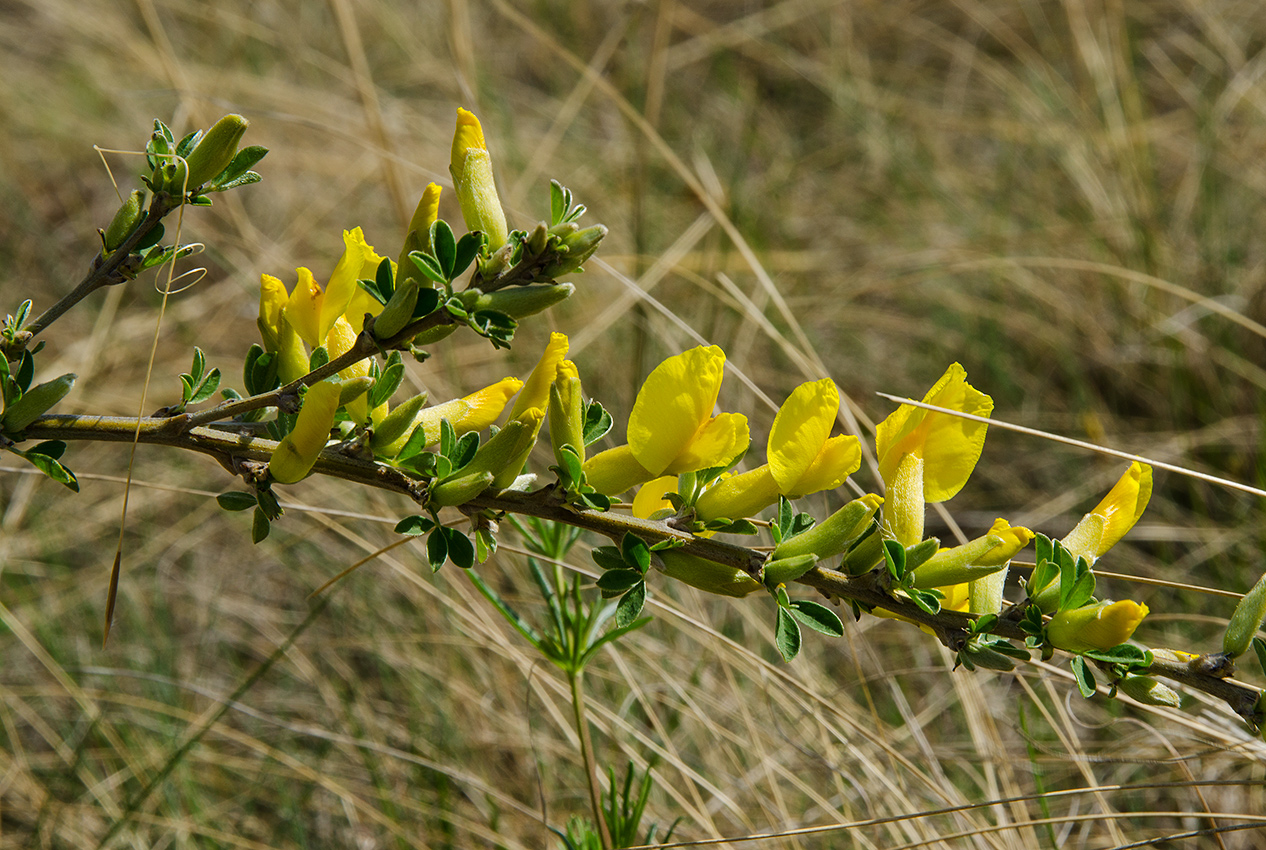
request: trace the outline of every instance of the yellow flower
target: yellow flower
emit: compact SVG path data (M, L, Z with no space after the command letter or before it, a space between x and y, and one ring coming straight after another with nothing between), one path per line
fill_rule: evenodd
M393 457L399 454L416 428L423 428L427 447L439 443L441 432L441 422L447 419L459 436L468 432L484 430L496 421L512 396L523 386L523 382L513 377L508 377L467 396L420 410L416 416L412 425L406 428L400 439L376 449L382 456Z
M1091 565L1128 532L1141 516L1150 498L1152 487L1152 471L1151 466L1135 461L1094 510L1084 516L1080 523L1061 541L1066 549L1075 556L1085 557Z
M285 307L284 316L309 346L315 347L322 344L336 321L348 308L359 289L356 281L363 277L372 277L381 259L365 241L360 227L343 233L345 249L330 278L328 286L323 290L306 267L297 269L299 280Z
M722 517L734 519L751 516L778 500L779 494L792 499L840 486L860 465L859 440L853 436L829 436L839 407L838 389L830 378L803 384L796 388L781 407L774 421L767 444L767 464L719 482L700 497L696 504L697 517L704 520Z
M395 283L398 290L410 279L416 280L422 285L430 287L431 283L408 257L411 252L416 251L431 253L430 227L438 219L438 215L441 187L433 182L427 185L411 219L397 262L398 274Z
M305 375L309 370L309 354L303 342L292 325L284 319L284 310L289 300L284 284L275 277L263 273L261 280L260 310L257 322L266 351L275 352L278 359L278 374L283 384L287 384Z
M1079 653L1095 650L1108 650L1125 642L1130 638L1143 618L1148 614L1148 606L1129 600L1119 602L1103 601L1070 611L1059 612L1052 617L1046 628L1047 637L1054 646L1070 652Z
M568 338L562 333L551 333L550 340L542 356L522 387L509 416L511 420L519 418L526 410L533 408L544 410L548 408L550 386L555 381L560 365L564 362L569 346Z
M494 252L508 240L508 229L493 177L492 164L479 121L474 114L458 107L456 127L451 152L450 170L465 222L472 231L482 231L488 238L488 249Z
M987 426L983 423L903 404L877 427L876 442L880 473L889 491L885 505L885 519L894 537L906 546L922 540L925 503L946 501L962 489L980 456ZM986 418L993 409L992 399L967 383L965 370L955 362L922 399L925 403Z
M663 476L647 482L640 487L632 502L632 512L634 516L647 519L664 510L673 511L673 505L664 497L670 493L677 493L677 476Z
M279 443L270 460L268 468L273 479L283 484L296 483L309 473L321 451L328 441L340 400L341 387L338 382L324 381L311 387L304 396L301 408L294 427Z
M679 474L727 464L738 456L749 442L748 424L745 415L728 413L712 416L724 371L725 355L717 346L695 348L667 359L652 371L639 392L629 419L627 432L628 444L601 453L586 461L585 470L589 482L598 492L613 495L639 483L667 474Z

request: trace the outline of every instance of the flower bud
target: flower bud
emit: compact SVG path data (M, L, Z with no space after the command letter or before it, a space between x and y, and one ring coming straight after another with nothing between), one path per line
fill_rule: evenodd
M784 540L775 548L771 558L782 559L812 553L823 559L842 553L847 549L850 543L864 532L884 499L874 494L868 494L848 503L823 521L805 531Z
M508 241L508 232L504 211L501 206L493 176L492 164L479 121L474 114L459 107L451 154L450 170L464 219L469 229L481 231L488 237L488 251L494 252Z
M666 575L709 593L741 598L760 590L764 587L744 570L671 549L653 553L657 568Z
M410 398L390 411L374 430L370 444L375 453L384 457L393 458L402 450L414 425L414 421L426 402L428 394L424 392Z
M436 483L429 490L428 504L435 508L456 506L464 504L482 493L491 486L494 477L492 472L484 470L475 473L458 475Z
M363 376L353 377L340 381L341 392L339 398L340 406L345 406L359 399L373 387L375 382L371 376Z
M605 225L597 224L565 235L561 247L566 248L565 254L560 251L558 260L544 267L537 278L551 279L579 271L582 264L597 250L600 243L609 232Z
M420 283L415 278L405 278L402 274L402 279L398 284L392 296L374 321L372 328L375 339L381 341L388 340L400 332L411 320L418 300Z
M308 474L328 441L338 408L341 389L339 383L324 381L309 388L305 395L294 428L280 441L270 460L268 469L273 479L282 484L296 483Z
M557 283L506 287L490 293L484 293L474 290L467 290L477 294L465 305L468 311L492 310L504 313L515 319L521 319L541 312L565 300L575 292L575 285L568 283Z
M1171 707L1176 708L1181 707L1181 697L1172 689L1153 678L1139 675L1127 674L1116 682L1117 687L1122 691L1135 700L1146 705Z
M429 282L408 256L414 251L431 254L430 227L437 220L441 191L441 187L435 183L431 183L425 188L409 224L404 242L397 261L397 291L408 281L417 281L430 287Z
M532 408L525 412L520 419L511 419L500 431L479 447L471 461L463 468L437 483L437 487L451 480L468 478L486 473L490 476L485 487L491 485L501 490L514 481L534 443L544 415L540 409Z
M482 431L496 421L508 401L523 385L518 378L508 377L497 383L465 397L420 410L413 419L413 425L406 430L409 436L418 428L422 428L425 435L425 445L430 446L440 441L441 422L447 418L459 436L470 431ZM382 447L380 454L392 458L402 450L407 440L408 435Z
M112 252L121 246L135 230L142 218L144 194L143 190L133 190L115 214L110 223L103 234L103 246L107 252Z
M561 466L563 462L562 449L564 445L570 445L583 465L585 458L584 431L584 405L581 393L581 384L575 365L568 359L559 364L555 379L550 388L548 415L551 443L556 459Z
M785 558L771 559L765 563L763 569L763 576L765 585L770 588L775 588L780 584L784 584L800 578L814 568L819 559L817 555L812 553Z
M942 549L914 571L914 587L922 589L960 584L995 573L1003 569L1003 565L984 565L976 563L992 550L1003 545L1002 537L987 535L959 546Z
M1266 616L1266 574L1264 574L1254 586L1239 602L1229 622L1224 638L1224 653L1234 658L1243 654L1248 648Z
M187 183L188 168L185 160L173 158L160 164L155 173L154 185L157 191L165 192L171 195L181 196L191 184Z
M1117 602L1105 601L1088 605L1081 608L1056 613L1046 627L1047 639L1056 647L1074 653L1080 653L1095 650L1107 650L1126 642L1149 611L1146 605L1129 600Z
M21 432L63 399L69 392L77 378L77 374L67 373L51 381L46 382L29 389L5 409L3 416L0 420L0 430L11 433Z
M216 177L229 165L236 153L241 139L249 125L248 119L236 114L230 114L223 117L205 133L195 147L186 158L188 169L188 185L190 189L199 187Z

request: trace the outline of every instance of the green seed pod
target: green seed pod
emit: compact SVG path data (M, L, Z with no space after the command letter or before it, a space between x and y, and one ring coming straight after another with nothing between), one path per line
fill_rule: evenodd
M382 341L389 339L399 333L411 320L419 295L419 282L414 279L408 279L399 285L381 312L374 320L372 328L375 339Z
M186 158L188 169L188 185L191 189L199 187L216 177L230 164L237 152L238 146L249 124L246 118L236 114L230 114L223 117L205 133L199 142Z
M394 407L374 430L371 440L371 446L375 452L387 457L393 457L401 451L413 429L417 415L423 408L427 400L427 393L423 392Z
M73 386L78 375L68 373L48 382L40 384L28 390L16 401L9 405L0 421L0 429L11 434L22 431L64 398Z
M764 565L764 582L767 587L775 588L780 584L784 584L798 579L814 568L819 559L816 554L811 553L767 561Z
M144 191L135 189L122 204L103 233L103 244L106 252L112 252L125 242L130 235L134 232L142 217L143 211Z
M746 571L675 550L670 549L655 553L657 567L666 575L709 593L741 598L762 589L762 585L754 579Z
M873 494L868 494L848 503L822 522L807 530L782 541L773 553L772 558L776 560L813 553L822 560L847 550L848 544L862 533L882 502L881 498Z
M429 505L436 507L450 507L464 504L488 489L492 484L494 475L487 470L444 480L432 486L429 492Z
M1234 658L1243 654L1248 648L1266 616L1266 574L1264 574L1254 586L1239 602L1229 622L1224 638L1223 650L1225 654Z
M1148 705L1178 708L1181 704L1181 697L1174 690L1150 677L1138 675L1126 675L1116 683L1118 688L1132 698L1141 703Z

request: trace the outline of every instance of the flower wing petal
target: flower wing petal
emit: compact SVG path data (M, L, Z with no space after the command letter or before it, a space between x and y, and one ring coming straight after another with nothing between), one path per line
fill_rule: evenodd
M798 481L815 461L828 439L839 405L838 391L833 381L824 379L799 385L784 402L774 420L767 446L767 455L770 471L782 492L789 493L795 489Z
M657 476L663 474L680 454L684 451L709 419L717 398L724 370L725 356L718 346L695 348L669 358L657 366L647 378L639 392L629 418L628 443L640 464ZM671 471L683 471L679 467Z

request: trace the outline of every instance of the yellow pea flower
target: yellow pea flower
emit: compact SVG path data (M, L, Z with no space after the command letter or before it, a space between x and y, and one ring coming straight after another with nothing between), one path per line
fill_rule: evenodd
M273 479L283 484L296 483L309 473L321 451L328 441L340 401L341 387L339 383L331 381L323 381L311 387L305 395L294 428L279 443L270 460L268 469Z
M581 384L575 364L569 360L563 360L558 365L554 381L550 386L548 412L551 443L558 464L564 464L563 446L571 446L582 465L585 459L584 428L584 404L581 392Z
M548 408L550 386L555 381L560 365L564 362L569 346L569 341L566 335L559 333L551 333L550 340L542 356L524 384L509 415L509 419L517 419L527 410L533 408L544 410Z
M1149 612L1146 605L1129 600L1116 602L1106 601L1095 603L1075 610L1060 612L1054 615L1046 628L1047 637L1054 646L1070 652L1078 653L1095 650L1108 650L1127 641L1132 635L1141 621Z
M325 289L320 286L308 268L298 268L298 282L283 311L284 316L309 346L315 347L322 344L336 321L348 308L359 291L357 282L360 278L372 276L382 259L365 241L361 227L343 233L345 249ZM363 312L358 318L363 320Z
M523 382L513 377L508 377L467 396L420 410L416 416L413 425L405 429L403 435L397 440L378 449L381 456L392 457L398 455L416 428L423 427L427 446L439 443L441 431L441 421L447 419L452 425L459 436L468 432L484 430L497 420L511 397L521 389Z
M1152 468L1137 461L1132 464L1100 503L1061 541L1066 549L1075 556L1084 557L1092 564L1123 537L1136 523L1145 509L1152 491Z
M507 242L508 232L504 211L499 200L493 175L492 164L479 121L474 114L458 107L456 127L451 152L450 170L465 222L472 231L477 230L487 235L489 251L495 251Z
M965 484L980 456L987 426L983 423L903 404L879 425L875 434L880 473L888 489L884 510L886 523L896 539L907 547L922 539L925 503L945 501L957 494ZM965 369L954 362L922 399L925 403L986 418L993 409L992 399L967 383Z
M307 374L309 363L308 351L293 326L284 319L284 311L290 298L284 285L278 278L263 273L261 277L260 309L257 322L266 351L276 353L278 357L278 373L283 383L289 383Z
M830 378L802 384L793 391L776 415L767 444L767 464L719 482L700 497L696 504L697 516L704 520L720 517L737 518L751 516L777 501L779 494L792 499L840 486L860 465L859 440L853 436L829 436L839 407L838 389Z
M639 488L632 502L632 512L634 516L647 519L664 510L673 511L672 504L664 497L670 493L677 493L678 480L676 476L663 476L647 482Z
M724 371L725 355L717 346L701 346L668 358L650 373L639 392L629 419L626 445L605 451L586 461L585 470L589 482L600 493L612 495L661 475L685 473L725 464L734 459L750 441L746 417L740 414L724 413L712 417Z

